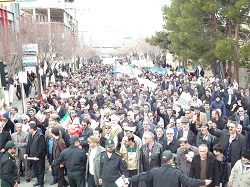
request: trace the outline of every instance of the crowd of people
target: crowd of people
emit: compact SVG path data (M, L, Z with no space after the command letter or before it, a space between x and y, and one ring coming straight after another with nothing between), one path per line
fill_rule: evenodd
M213 75L178 73L173 67L169 74L161 75L150 71L146 68L142 68L140 78L147 79L157 84L156 88L140 83L136 77L112 73L113 65L105 65L99 62L86 63L75 73L68 72L68 76L56 75L55 81L50 81L41 98L32 98L26 103L27 113L23 114L18 113L18 109L14 107L2 114L2 121L0 125L0 166L1 186L18 186L21 177L25 177L27 184L35 176L37 181L33 186L44 187L45 163L48 161L53 178L51 185L55 184L59 187L69 186L74 187L116 187L118 178L125 178L125 186L135 187L144 186L148 187L159 186L196 186L223 187L250 186L250 128L249 124L250 102L249 88L240 88L236 80L225 79L221 80Z

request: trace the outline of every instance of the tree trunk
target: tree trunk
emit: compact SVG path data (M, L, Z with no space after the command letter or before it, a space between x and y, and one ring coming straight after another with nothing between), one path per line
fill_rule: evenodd
M237 17L235 23L235 38L236 42L235 47L235 56L234 71L234 76L237 81L238 83L239 81L239 77L238 73L239 67L239 50L238 52L239 46L239 41L240 25L240 21L239 17Z
M211 67L213 75L216 75L216 62L213 62L212 65L212 67Z
M226 65L225 67L225 62L220 61L219 64L220 62L220 66L222 77L220 78L224 79L225 78L225 74L226 70L225 72L226 67L225 69Z
M230 60L228 63L228 70L227 68L228 75L231 79L232 77L232 62Z
M238 62L234 62L234 80L235 78L238 83L239 83L239 67Z
M37 80L38 83L37 84L36 92L37 90L38 99L40 99L42 94L41 91L41 77L39 73L39 66L36 66L36 70Z
M187 58L185 57L183 57L183 66L186 70L187 66Z

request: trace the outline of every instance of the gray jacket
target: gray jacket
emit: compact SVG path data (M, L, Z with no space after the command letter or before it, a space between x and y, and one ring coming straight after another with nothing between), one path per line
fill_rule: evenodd
M94 177L95 185L97 186L99 185L100 171L100 157L101 153L106 151L106 149L99 145L98 146L96 152L96 154L93 160L94 166ZM89 156L91 152L91 149L89 149L88 153L88 157L86 167L86 180L89 174Z
M19 156L23 156L25 154L27 147L28 140L29 134L30 133L26 132L23 131L19 134L21 135L16 134L18 133L16 132L11 135L12 140L17 144L21 145L21 147L17 148L16 150L16 154L14 155ZM18 150L19 148L20 152L18 152ZM18 139L18 135L19 137L19 139ZM18 140L20 141L18 143ZM22 155L17 155L20 154Z
M198 155L198 151L197 147L193 146L190 146L188 150L184 151L182 148L178 148L177 151L177 155L178 155L175 160L176 160L177 168L181 170L186 176L188 176L190 171L191 166L191 162L190 162L186 160L186 156L185 155L192 151L194 153L194 157L196 155Z
M246 114L244 114L243 126L249 126L249 116ZM237 123L240 124L240 117L237 113L235 116L235 118Z

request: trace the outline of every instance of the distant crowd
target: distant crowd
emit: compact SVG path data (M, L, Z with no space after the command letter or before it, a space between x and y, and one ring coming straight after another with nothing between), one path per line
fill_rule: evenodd
M37 178L36 186L44 186L45 161L50 163L53 179L52 185L58 183L58 186L85 186L86 182L89 187L100 186L116 186L113 182L123 174L128 178L143 172L147 172L156 167L160 167L162 163L162 154L166 149L177 155L172 167L180 169L185 176L198 179L212 179L211 187L218 186L233 186L250 184L250 128L249 124L250 106L249 83L244 88L240 87L238 82L229 78L221 80L213 75L199 74L177 73L175 68L171 68L171 73L163 75L151 72L146 68L142 68L139 77L150 80L157 85L155 89L145 84L140 84L137 78L122 74L111 73L113 69L113 65L105 65L100 62L90 62L84 64L80 69L73 73L69 72L67 78L59 73L55 75L56 81L50 81L48 86L42 94L41 98L31 98L26 104L27 114L20 114L16 107L9 107L3 115L0 127L0 157L5 153L5 144L11 139L17 144L22 144L14 155L18 170L17 182L20 183L20 177L25 174L27 183L33 177ZM78 146L85 156L81 161L82 165L78 168L82 173L81 183L70 174L77 176L72 168L67 157L70 153L61 153L71 146ZM109 163L102 163L101 157L97 161L94 154L107 152L107 158L111 159L109 153L115 154L122 158L119 174L109 171L106 164L110 164L110 168L114 167L116 159ZM128 184L132 187L145 186L149 187L153 186L153 180L144 182L139 181ZM36 78L34 72L31 77L32 81ZM66 172L68 176L68 182L64 176ZM73 164L78 161L76 156ZM29 94L29 88L27 88L27 97ZM247 75L250 77L250 70ZM109 150L113 145L114 149ZM246 159L245 164L242 158Z

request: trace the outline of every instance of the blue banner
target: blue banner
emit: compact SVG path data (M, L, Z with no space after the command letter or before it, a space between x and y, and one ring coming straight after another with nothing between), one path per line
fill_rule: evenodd
M157 73L160 75L165 75L167 70L167 68L157 68L151 67L147 67L148 70L152 72Z

